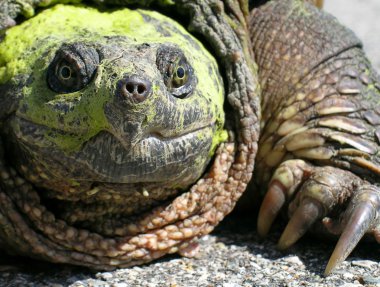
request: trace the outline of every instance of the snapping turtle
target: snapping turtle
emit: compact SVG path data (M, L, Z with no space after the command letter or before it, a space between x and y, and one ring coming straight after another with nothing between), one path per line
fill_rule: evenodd
M106 269L143 263L172 252L192 255L196 238L211 231L233 207L251 179L254 161L258 162L247 192L266 191L259 215L258 230L264 237L281 209L288 211L290 220L279 242L279 248L288 248L309 229L322 233L343 234L327 267L326 273L347 256L366 232L378 235L379 190L376 186L379 170L377 161L379 116L376 107L379 86L377 76L363 54L359 40L334 19L311 5L295 0L273 1L255 8L250 14L247 1L159 1L155 4L170 15L182 14L190 24L190 30L201 36L219 62L220 73L212 56L179 25L154 12L122 10L109 13L81 7L55 6L13 28L15 17L20 13L30 17L34 6L53 4L45 1L6 2L0 18L3 29L9 28L0 47L1 80L0 107L1 131L0 192L0 241L14 252L52 261ZM125 1L107 1L108 4L150 6L154 1ZM226 122L222 109L224 93Z

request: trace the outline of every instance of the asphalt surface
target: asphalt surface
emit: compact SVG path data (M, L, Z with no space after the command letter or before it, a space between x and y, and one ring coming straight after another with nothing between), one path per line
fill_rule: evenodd
M325 10L336 16L343 24L351 28L363 42L365 51L375 67L380 71L380 0L325 0Z
M60 266L23 259L11 258L4 255L0 255L0 286L111 286L119 287L136 286L219 286L227 287L244 286L343 286L347 287L372 286L380 286L380 245L373 243L361 243L347 260L337 268L331 276L324 277L323 272L334 246L333 242L324 242L315 238L304 238L285 254L276 250L275 246L282 227L277 225L274 232L264 241L260 240L254 230L254 219L243 219L229 217L212 235L207 236L201 240L201 251L198 257L194 259L181 258L177 256L168 257L148 265L118 270L114 272L93 272L83 269L67 266ZM326 10L337 16L344 24L352 28L363 41L365 49L374 65L380 72L380 0L326 0Z

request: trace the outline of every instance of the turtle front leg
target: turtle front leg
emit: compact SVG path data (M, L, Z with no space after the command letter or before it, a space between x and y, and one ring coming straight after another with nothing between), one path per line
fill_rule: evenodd
M278 167L269 183L267 192L264 198L258 217L258 231L261 236L266 236L273 222L284 206L288 206L289 221L278 243L278 248L282 250L289 248L315 224L323 224L317 229L337 235L342 234L327 266L325 273L329 274L334 267L346 259L365 233L373 233L379 242L380 237L377 231L380 226L380 189L348 171L328 166L318 167L302 160L289 160L284 162Z
M262 109L261 132L254 176L256 185L266 192L258 221L259 234L265 235L281 210L287 213L288 224L279 241L280 250L292 245L308 230L320 233L332 233L341 237L326 269L326 274L347 257L365 233L371 233L379 242L380 179L380 79L365 56L358 39L331 16L309 4L293 0L274 0L254 11L251 18L253 52L259 68L259 74L262 91Z

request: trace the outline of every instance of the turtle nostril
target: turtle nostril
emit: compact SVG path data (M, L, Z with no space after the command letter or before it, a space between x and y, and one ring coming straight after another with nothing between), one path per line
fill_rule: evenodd
M126 89L129 93L133 94L134 93L134 89L135 87L133 83L129 82L126 84Z
M140 95L145 93L146 92L146 88L145 85L141 84L139 84L137 88L138 95L139 93Z
M125 99L129 99L134 101L141 102L145 100L148 96L150 92L151 88L151 84L148 80L143 78L136 75L131 75L133 76L128 76L123 79L119 81L118 86L117 92L125 101Z

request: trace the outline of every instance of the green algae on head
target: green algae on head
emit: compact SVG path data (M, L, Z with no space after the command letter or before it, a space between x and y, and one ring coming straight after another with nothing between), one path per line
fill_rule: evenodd
M13 55L0 66L22 63L14 69L3 69L3 75L9 75L0 88L0 153L1 195L0 214L0 239L10 251L50 261L107 270L145 263L169 253L192 254L197 238L210 232L231 211L250 179L257 147L259 128L260 109L253 60L247 54L249 41L240 42L247 34L247 20L239 10L244 1L225 1L226 9L212 5L212 1L193 0L189 1L176 1L172 11L186 14L191 28L203 35L223 69L226 81L226 97L229 101L228 142L220 144L211 161L212 150L225 135L222 130L224 118L222 111L223 87L215 62L199 44L179 26L140 10L141 19L155 30L158 35L153 42L136 33L131 34L100 32L89 27L76 27L70 35L62 37L79 18L60 22L62 33L42 33L43 37L35 41L33 37L18 59ZM101 1L93 0L94 4L140 5L158 4L169 0L141 0ZM4 8L5 27L12 25L12 17L21 13L18 5L10 16ZM26 21L37 25L27 32L19 29L21 37L29 33L34 35L39 27L34 21ZM46 0L23 0L35 7ZM243 24L233 29L226 18ZM44 20L43 25L48 29L59 30ZM52 14L51 21L57 21L60 13ZM16 43L16 37L6 43L9 47ZM99 13L95 21L104 21Z
M204 47L176 22L158 13L150 11L125 9L112 12L100 12L95 9L75 6L57 5L7 31L6 36L0 47L0 78L3 85L9 87L2 97L4 102L14 101L12 113L3 129L10 143L18 145L19 165L34 166L50 172L51 177L63 177L72 182L86 178L108 182L126 183L146 181L173 180L173 186L186 187L202 174L217 145L226 140L226 133L223 129L224 121L223 105L224 91L216 62ZM91 175L79 169L84 166L90 167ZM176 170L179 174L168 174Z

